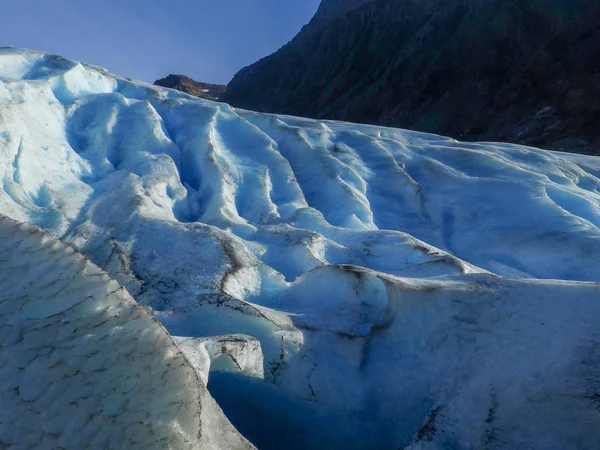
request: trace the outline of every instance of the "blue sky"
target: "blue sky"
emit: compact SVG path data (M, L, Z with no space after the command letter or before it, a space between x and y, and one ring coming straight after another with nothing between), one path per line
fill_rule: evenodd
M220 83L227 83L237 70L273 52L290 40L310 19L318 7L319 0L20 0L7 2L1 6L3 19L0 29L0 45L38 49L64 56L68 58L102 66L119 75L151 82L170 73L182 73L201 81Z

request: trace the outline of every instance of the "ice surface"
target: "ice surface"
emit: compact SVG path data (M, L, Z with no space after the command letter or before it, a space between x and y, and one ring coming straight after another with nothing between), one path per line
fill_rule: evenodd
M281 444L292 421L329 420L329 425L295 427L299 441L289 448L308 448L320 441L327 448L395 448L412 445L416 448L599 448L600 342L600 268L600 165L597 158L566 155L513 145L493 143L469 144L442 137L396 129L255 113L114 76L103 70L39 52L0 48L0 212L16 220L36 224L79 251L125 286L130 295L166 327L204 384L211 370L241 371L215 379L216 393L240 430L267 449ZM269 439L269 426L253 426L251 410L285 428ZM290 408L284 416L272 417L269 409ZM45 313L38 304L30 314Z
M252 448L229 423L207 392L205 379L208 373L195 369L159 323L133 300L121 285L81 255L32 225L21 224L0 216L0 391L0 442L3 448L157 448L167 444L169 448Z

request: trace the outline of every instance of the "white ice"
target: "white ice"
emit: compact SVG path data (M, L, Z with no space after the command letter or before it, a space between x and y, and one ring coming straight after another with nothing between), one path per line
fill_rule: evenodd
M255 113L114 76L104 70L43 53L9 48L0 50L0 212L19 221L34 223L81 252L122 284L139 304L146 306L178 341L194 367L209 367L211 359L220 369L241 370L253 379L247 384L272 383L262 399L241 380L236 394L254 409L287 402L274 389L323 408L332 417L345 417L330 427L306 427L294 448L307 448L314 441L352 448L396 448L412 444L416 448L520 448L592 448L600 446L600 435L593 424L600 419L600 323L597 319L600 306L600 165L597 158L569 155L498 143L469 144L438 136L387 128ZM289 422L305 420L313 407L292 410ZM233 423L249 437L253 429L243 417Z
M19 449L78 448L159 448L166 444L172 449L213 448L253 448L233 428L208 393L205 380L209 369L196 370L160 324L131 298L124 288L82 255L30 224L21 224L0 215L0 405L0 442L2 448Z

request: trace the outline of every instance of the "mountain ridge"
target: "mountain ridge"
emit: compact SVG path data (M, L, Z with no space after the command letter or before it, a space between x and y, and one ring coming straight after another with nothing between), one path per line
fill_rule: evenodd
M178 90L197 97L216 101L223 97L226 90L226 85L220 85L201 82L195 80L189 77L184 75L171 74L166 77L156 80L153 84L157 86L165 87Z
M559 150L595 154L600 152L600 136L595 125L600 117L600 30L595 24L600 17L600 7L593 1L569 2L565 0L454 1L372 0L337 15L323 12L341 6L336 2L324 0L314 18L293 40L276 52L241 70L234 76L223 99L235 106L261 111L400 127L441 134L468 141L504 141ZM321 16L334 18L321 21Z

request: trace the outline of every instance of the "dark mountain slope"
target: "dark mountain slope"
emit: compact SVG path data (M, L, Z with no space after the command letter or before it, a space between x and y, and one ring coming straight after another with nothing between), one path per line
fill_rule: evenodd
M184 75L174 75L172 74L164 78L158 80L154 82L154 85L175 89L197 97L205 98L211 100L219 100L223 95L226 89L226 86L198 82Z
M447 135L465 140L500 140L579 152L600 153L600 3L589 0L361 0L354 1L324 0L315 17L293 40L277 52L240 71L230 83L223 99L234 105L255 110L396 126Z

